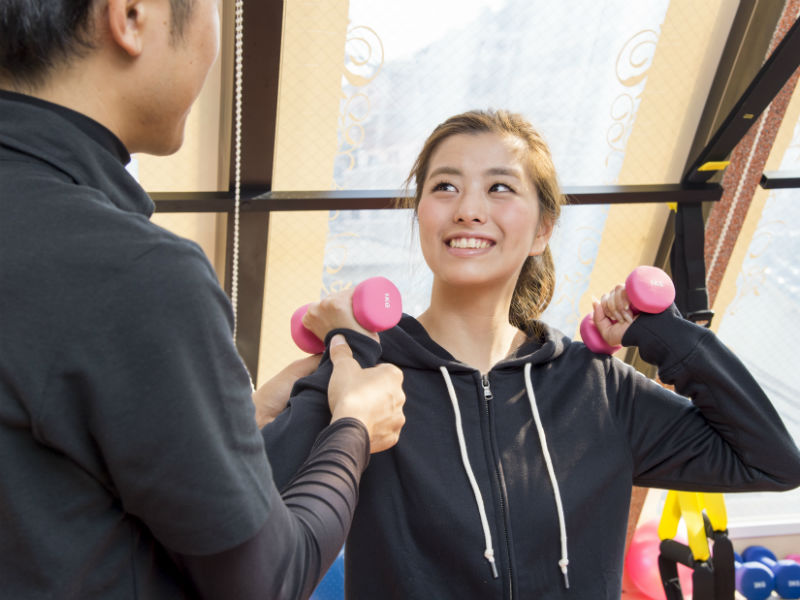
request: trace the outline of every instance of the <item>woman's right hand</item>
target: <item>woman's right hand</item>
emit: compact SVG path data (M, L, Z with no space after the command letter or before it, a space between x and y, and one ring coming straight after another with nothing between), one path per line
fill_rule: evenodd
M593 301L593 319L598 331L608 345L613 347L621 345L622 338L630 325L636 317L631 309L630 304L624 285L616 285L609 293L603 295L601 299Z
M405 395L402 388L403 374L396 366L384 363L370 368L362 368L353 358L351 349L342 335L335 335L331 340L329 352L333 367L333 371L328 387L328 400L333 422L341 418L350 417L360 420L368 430L370 442L370 452L374 453L386 450L396 444L405 421L403 410Z

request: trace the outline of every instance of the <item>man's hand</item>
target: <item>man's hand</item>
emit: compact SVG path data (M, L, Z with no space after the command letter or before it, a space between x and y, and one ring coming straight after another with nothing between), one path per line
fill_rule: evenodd
M593 300L593 319L599 333L609 346L620 346L623 335L636 317L631 309L624 285L618 285L610 292L602 296L600 300Z
M274 420L277 416L287 405L293 385L299 379L312 373L318 367L322 354L316 354L294 361L264 384L253 393L253 399L256 409L256 419L258 427L260 428Z
M331 341L329 351L334 370L328 386L328 400L333 422L340 418L351 417L360 420L366 427L369 433L371 453L383 451L396 444L405 421L402 409L405 402L405 395L402 389L403 374L395 365L381 364L371 368L362 369L352 356L352 352L342 335L335 335Z

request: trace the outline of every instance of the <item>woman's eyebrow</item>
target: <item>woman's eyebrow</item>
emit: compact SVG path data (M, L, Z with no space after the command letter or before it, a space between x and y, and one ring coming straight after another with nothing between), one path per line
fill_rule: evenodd
M522 172L520 168L504 167L493 167L484 171L484 175L499 176L511 176L522 180ZM441 166L433 170L429 173L428 178L434 177L440 175L463 175L462 171L456 167L446 166Z
M434 177L440 175L462 175L462 172L458 168L447 166L443 166L437 168L430 172L429 177Z
M501 167L495 167L485 170L486 175L498 175L511 176L520 179L522 178L522 174L521 170L517 168Z

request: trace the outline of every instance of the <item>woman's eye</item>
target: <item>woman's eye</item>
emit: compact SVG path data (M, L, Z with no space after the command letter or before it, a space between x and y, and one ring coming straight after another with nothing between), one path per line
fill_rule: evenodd
M455 187L451 184L447 182L440 182L435 184L432 191L455 191Z
M490 188L490 192L514 192L514 190L509 186L503 183L494 183Z

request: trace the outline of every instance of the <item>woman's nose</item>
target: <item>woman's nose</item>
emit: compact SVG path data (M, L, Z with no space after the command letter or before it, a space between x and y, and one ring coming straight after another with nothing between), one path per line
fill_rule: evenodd
M454 222L472 222L485 223L487 215L487 203L484 195L479 190L466 190L460 197L454 216Z

